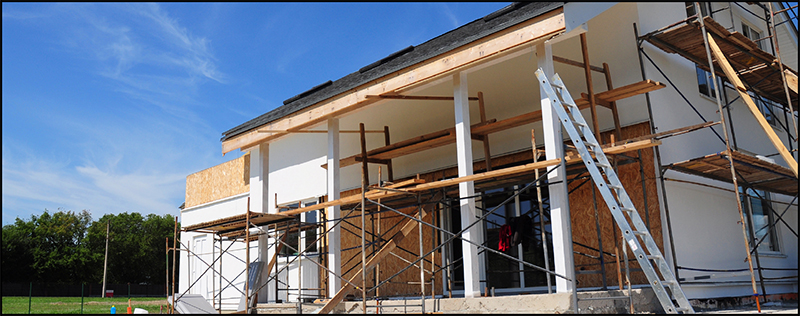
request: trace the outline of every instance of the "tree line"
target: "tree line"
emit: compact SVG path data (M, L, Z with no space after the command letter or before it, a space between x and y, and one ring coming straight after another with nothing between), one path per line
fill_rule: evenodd
M60 210L52 214L47 210L40 216L34 215L28 220L16 218L15 223L2 226L2 282L88 283L102 284L106 241L107 223L110 223L108 250L107 283L125 283L155 285L165 283L167 264L172 272L172 252L167 261L166 246L166 237L172 246L175 224L173 216L149 214L143 217L139 212L103 215L100 219L93 221L90 212L84 210L79 213Z

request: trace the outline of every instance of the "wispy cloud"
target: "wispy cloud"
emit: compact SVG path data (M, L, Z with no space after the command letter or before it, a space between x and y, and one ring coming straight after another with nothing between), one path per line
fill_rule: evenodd
M30 141L20 131L3 129L2 186L3 224L11 223L17 215L26 218L47 209L91 210L96 218L105 213L133 212L163 214L176 214L184 196L185 177L189 174L228 159L219 156L218 134L203 111L209 107L200 96L205 85L225 84L231 79L218 68L210 40L191 31L157 4L138 4L50 4L27 11L7 11L4 3L3 19L27 19L49 16L54 18L25 23L47 37L53 53L64 59L81 63L58 65L52 75L65 74L60 80L76 78L76 71L89 76L79 87L92 94L70 99L58 95L38 96L15 91L13 98L3 98L4 113L11 108L39 108L51 111L25 117L26 124L46 128L48 145ZM8 76L4 69L4 82ZM89 68L74 69L85 65Z
M449 6L445 3L440 3L440 4L442 8L442 14L443 14L451 21L452 25L454 28L460 26L460 24L456 16L452 11Z

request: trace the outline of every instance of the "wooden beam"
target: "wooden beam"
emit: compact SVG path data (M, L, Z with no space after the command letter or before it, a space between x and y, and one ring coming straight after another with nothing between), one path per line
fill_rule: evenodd
M730 82L736 87L738 92L747 105L750 111L775 147L794 173L795 177L799 176L797 163L766 120L763 115L744 88L744 86L714 40L710 33L707 36L710 48L718 63L722 68Z
M378 95L393 91L397 91L442 78L454 71L462 70L478 64L504 55L537 40L565 31L565 21L563 9L559 8L474 42L438 56L389 74L319 102L315 105L260 126L259 129L274 130L287 130L291 131L317 125L331 118L337 117L367 107L382 99L367 99L365 95ZM222 152L226 153L236 149L248 148L262 142L269 142L286 135L286 133L259 133L254 129L226 140L222 142Z
M599 120L597 116L596 107L596 102L594 98L593 85L592 75L590 70L589 64L590 66L588 51L588 46L586 37L586 33L580 33L580 39L581 47L584 64L584 71L587 88L588 95L587 99L590 105L591 117L593 125L594 130L593 131L595 135L599 137L600 133L599 126Z
M366 148L366 144L365 127L364 123L359 123L360 135L360 140L362 164L362 174L364 186L369 186L369 179L368 160L368 156Z
M262 129L257 131L260 133L321 133L325 134L328 132L325 130L297 130L293 131L283 130L266 130ZM339 133L352 133L356 134L361 132L358 130L340 130ZM379 130L365 130L365 133L382 133L385 131Z
M387 94L382 95L366 95L365 97L368 99L374 98L381 99L387 99L408 100L422 100L445 101L452 101L455 99L450 96L417 96L405 95ZM471 101L476 101L480 99L477 97L469 97L468 99Z
M404 219L406 222L402 228L390 238L388 242L382 246L380 250L366 262L364 269L370 269L390 254L411 232L418 224L414 221L409 219ZM347 294L354 289L353 284L359 284L362 280L362 270L360 269L350 278L349 283L345 282L340 290L329 300L325 304L319 311L318 314L328 314L344 299ZM428 213L421 209L414 217L420 215L422 220L426 220Z
M615 101L610 101L609 103L612 111L612 115L614 123L615 131L614 135L615 135L617 139L621 139L621 128L618 110L617 106ZM608 92L609 91L613 90L613 86L610 71L608 64L604 62L603 65L604 73Z
M598 98L596 94L595 97L595 103L598 105L604 106L605 107L611 109L611 102L609 102L603 99ZM589 99L589 95L586 93L581 92L581 98L585 100L587 100Z
M557 56L553 56L553 61L574 66L581 68L585 68L585 64L581 62ZM597 72L603 73L604 69L597 66L591 65L590 64L590 69Z
M389 183L394 181L392 160L388 159L387 167L388 171L388 179ZM388 126L384 126L385 146L387 146L391 144L390 139L389 128Z
M790 89L796 93L798 93L798 76L787 69L785 71L784 69L784 74L787 84Z
M491 157L489 143L489 139L488 134L484 134L482 139L483 143L484 155L485 157L486 171L491 171ZM478 94L479 103L480 123L486 123L486 116L483 95L483 93L479 91ZM478 134L472 133L473 137Z
M710 122L706 122L690 126L675 129L663 132L652 134L642 136L613 143L613 146L618 146L622 145L626 143L634 142L642 140L651 139L655 139L664 136L673 136L682 134L693 131L699 129L709 127L716 125L721 123L718 121L712 121Z

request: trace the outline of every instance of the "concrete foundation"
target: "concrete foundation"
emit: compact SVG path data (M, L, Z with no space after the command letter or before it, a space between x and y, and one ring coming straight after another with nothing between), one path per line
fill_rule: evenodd
M424 312L429 313L459 314L498 313L517 313L522 314L539 313L558 314L575 312L572 306L571 293L557 293L553 294L536 294L489 297L463 298L448 298L426 299L424 303ZM610 314L629 313L630 299L584 300L585 299L624 296L628 291L592 291L578 293L578 305L580 313L591 314ZM393 299L380 301L372 300L367 302L367 313L376 313L376 307L380 306L380 313L396 314L409 313L420 313L422 309L422 301L418 299ZM651 289L633 289L632 294L635 313L659 313L663 312ZM280 304L258 304L258 313L298 313L298 305L294 303L284 303ZM341 303L334 309L333 313L363 313L361 301L347 301ZM315 313L324 304L304 303L302 307L302 314Z

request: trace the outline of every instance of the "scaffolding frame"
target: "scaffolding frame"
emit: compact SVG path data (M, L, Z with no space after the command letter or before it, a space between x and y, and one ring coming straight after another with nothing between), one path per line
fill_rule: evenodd
M797 141L797 123L794 113L793 100L789 91L786 74L784 75L784 66L781 61L780 52L778 48L777 33L775 30L774 18L776 14L792 9L793 8L787 8L776 13L772 8L772 3L769 3L769 9L764 8L766 17L761 19L767 22L768 36L757 40L771 39L771 43L777 59L778 69L767 76L762 76L758 82L751 85L735 74L724 73L715 70L714 62L712 60L712 47L717 50L713 53L717 59L717 62L724 65L728 62L725 57L713 41L712 36L718 40L727 41L720 34L707 30L706 24L710 22L716 23L713 19L713 14L720 11L726 10L730 10L730 6L714 11L709 12L708 16L703 16L699 2L692 2L696 14L683 20L641 36L639 34L635 22L633 26L636 39L642 77L645 78L644 65L642 58L643 54L659 72L672 86L703 121L707 121L696 109L691 103L669 79L668 77L648 55L643 49L642 42L647 41L665 51L665 47L693 62L705 70L709 71L713 81L715 94L714 95L720 117L724 138L714 131L717 136L725 143L727 150L722 154L728 159L731 176L731 180L734 186L734 193L736 198L736 202L740 217L740 222L744 239L744 245L747 251L746 261L748 262L751 285L754 293L759 313L760 311L760 297L766 296L766 288L764 284L764 278L762 274L763 267L761 267L757 248L761 241L756 242L753 225L751 223L749 231L750 239L748 240L748 234L745 222L742 204L742 200L739 195L739 187L737 176L743 178L736 170L733 157L736 152L732 151L728 136L725 117L723 113L723 109L727 109L728 116L730 127L730 131L733 138L733 148L737 148L735 134L733 130L733 122L730 113L730 105L741 97L739 97L727 102L727 88L737 89L737 86L729 87L723 84L723 89L719 89L717 75L732 83L735 79L743 81L745 87L751 91L770 76L780 72L782 86L785 97L786 104L781 107L784 113L784 118L786 125L780 124L786 130L789 140L789 153L793 152L796 154L788 159L795 158L793 162L787 161L790 164L795 163L795 182L797 178L796 164L797 158L797 149L792 149L793 141ZM655 36L684 23L689 26L693 20L698 20L705 48L705 52L707 59L706 64L695 56L660 39ZM656 152L659 176L661 183L664 205L666 211L674 269L677 278L679 268L675 254L674 243L672 240L672 232L668 207L666 188L663 181L668 180L662 175L673 165L665 166L661 163L659 147L656 147ZM760 295L756 289L755 276L751 257L751 253L754 253L756 258L756 269L758 272L762 292ZM733 46L743 53L748 55L763 62L768 62L761 56L757 56L738 45L734 44ZM787 128L789 124L787 116L791 116L794 128L795 136L792 135L791 129ZM653 122L650 99L648 94L647 101L647 105L650 112L650 121ZM780 218L783 214L779 215L773 210L771 204L767 203L768 207L768 211ZM755 89L755 96L763 102L762 96L759 89ZM747 12L755 16L760 18L758 15L736 3L739 6ZM720 97L720 93L724 96L726 103L723 107ZM777 222L766 225L772 231ZM748 205L747 210L747 216L752 218L752 214ZM775 118L774 107L767 108ZM745 180L745 195L750 185ZM768 67L775 68L774 64L769 64ZM776 145L780 153L782 154L780 146ZM795 194L793 201L797 199L797 195ZM740 38L733 41L741 42ZM745 96L742 92L738 91L740 95ZM793 204L789 203L786 210ZM774 95L769 98L775 100ZM797 93L795 90L795 103ZM732 74L735 78L729 78ZM778 155L776 153L768 156ZM684 280L679 278L679 282ZM783 159L787 159L785 155ZM760 195L759 198L764 199ZM769 235L765 235L764 239ZM776 118L775 120L780 123Z

